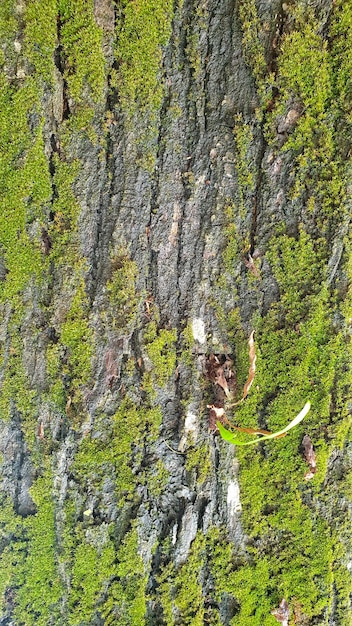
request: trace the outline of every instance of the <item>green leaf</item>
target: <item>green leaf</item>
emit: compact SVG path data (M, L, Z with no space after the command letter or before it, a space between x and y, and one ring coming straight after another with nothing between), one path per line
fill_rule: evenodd
M303 408L297 416L282 430L275 433L269 435L265 435L253 440L245 442L238 440L234 434L226 429L224 427L220 422L216 423L222 438L232 444L239 445L252 445L258 442L265 440L272 439L284 434L297 425L302 421L309 411L311 405L308 401Z

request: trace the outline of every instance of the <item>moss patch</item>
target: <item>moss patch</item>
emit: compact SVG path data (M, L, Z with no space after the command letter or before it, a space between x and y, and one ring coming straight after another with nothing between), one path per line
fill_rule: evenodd
M138 538L136 529L132 528L127 534L122 543L117 553L117 559L116 574L118 578L112 583L108 600L104 603L102 611L104 619L104 623L108 626L118 623L124 626L144 626L146 610L146 598L145 589L147 581L142 560L138 552Z
M142 0L137 3L124 0L123 5L123 19L117 42L116 57L120 62L121 90L121 96L124 109L130 114L142 109L149 109L154 113L159 109L163 92L160 80L160 67L162 55L162 48L167 42L171 32L171 23L173 12L173 4L171 0L166 0L162 3L158 0Z
M106 285L109 299L109 303L112 311L112 326L116 329L123 329L127 330L133 327L138 310L139 299L136 293L136 282L138 271L136 263L123 254L116 254L111 261L111 276Z
M16 590L13 605L14 616L18 623L24 623L30 626L37 624L43 626L53 618L58 619L59 613L59 600L63 590L57 568L55 550L54 507L52 495L52 473L48 470L42 477L38 478L31 489L31 493L37 507L37 513L24 520L13 513L11 505L5 506L2 522L6 524L7 532L10 532L8 545L5 549L2 560L3 574L0 578Z
M174 371L176 366L176 348L177 330L157 329L157 322L151 321L146 328L144 332L144 341L145 349L153 367L151 374L153 382L157 387L162 387L168 382Z
M158 579L159 585L158 591L161 604L163 608L165 622L166 626L172 626L176 621L180 621L184 624L191 624L196 626L200 626L204 624L204 604L201 580L201 572L204 565L205 549L205 540L202 534L198 533L196 539L193 541L189 555L186 563L177 570L170 564L164 567L163 571Z
M61 39L67 64L66 77L72 97L78 102L83 101L84 87L88 85L93 102L98 102L102 100L105 81L105 60L102 48L102 30L97 25L94 18L93 3L88 0L59 0L58 6L61 23Z

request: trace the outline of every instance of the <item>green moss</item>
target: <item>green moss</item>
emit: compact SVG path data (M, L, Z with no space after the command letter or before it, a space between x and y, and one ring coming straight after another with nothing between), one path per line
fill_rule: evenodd
M265 56L265 39L270 28L270 24L266 24L266 34L260 21L255 0L245 0L239 4L239 15L241 23L242 33L242 43L245 61L252 70L254 77L256 81L262 109L264 110L272 95L272 88L275 83L275 75L267 73L267 64ZM257 115L260 121L262 117L262 112L258 108Z
M227 284L234 282L233 277L235 264L238 262L239 246L238 235L236 226L234 222L237 212L235 204L229 201L225 204L224 212L226 220L224 227L224 235L225 243L222 256L224 271L218 279L217 283L220 290L225 290Z
M60 335L60 341L49 346L47 350L47 370L51 387L50 392L50 397L63 410L67 400L66 394L69 394L70 405L80 402L82 386L88 383L91 373L91 365L94 348L94 342L88 319L89 310L83 279L78 275L76 288L69 307L58 331ZM67 380L66 386L63 381L65 376Z
M48 165L48 161L45 155L43 135L43 124L41 123L38 127L31 146L28 150L23 168L21 174L22 181L25 181L26 187L21 189L27 199L26 206L26 221L29 223L36 218L40 220L44 217L46 208L50 202L52 197L52 183Z
M144 332L144 341L145 349L153 367L152 374L153 383L158 387L164 386L170 379L176 367L176 349L177 329L168 330L164 329L157 330L157 325L155 321L151 321L147 326Z
M17 588L14 613L18 623L42 626L48 624L51 619L58 619L59 613L59 601L63 591L57 568L55 553L55 541L54 508L52 492L52 479L51 472L47 471L43 477L38 478L31 489L31 494L37 507L37 513L22 521L24 535L21 548L23 552L20 556L19 562L14 572L14 579L11 583ZM16 551L19 546L14 546Z
M245 256L248 252L250 247L249 240L246 232L242 238L236 223L237 215L237 210L235 204L227 200L224 210L226 221L223 229L224 239L224 246L222 252L222 266L223 270L216 281L212 299L210 303L216 313L217 318L222 335L227 338L228 347L227 349L230 354L233 350L236 354L241 350L246 342L246 338L243 333L241 322L237 289L239 279L238 266L241 255ZM236 358L236 368L238 371L238 364ZM229 302L229 294L231 297L231 305Z
M23 52L30 63L34 66L37 77L41 77L48 83L52 85L54 69L54 64L53 53L56 47L57 29L57 4L56 0L49 0L44 4L39 0L31 0L26 5L23 17L25 25L24 34L24 41L25 43Z
M32 277L40 278L44 265L38 236L31 233L28 229L28 223L41 216L45 207L50 200L52 192L47 160L44 154L42 132L42 116L38 113L42 95L40 76L48 78L53 65L52 59L56 26L52 10L54 5L50 1L43 11L36 12L39 6L38 2L32 2L27 5L24 18L25 22L22 53L31 63L32 76L25 77L16 90L11 87L3 72L1 76L1 98L0 143L6 156L0 163L0 200L1 208L0 239L1 249L8 272L6 280L1 285L1 296L3 300L10 299L18 305L20 293ZM4 2L1 8L0 27L9 39L7 49L10 63L14 62L14 45L15 33L18 29L17 18L14 13L12 3ZM43 29L43 20L49 20L50 27Z
M69 624L73 626L78 626L84 623L90 623L96 612L99 599L103 594L107 583L111 577L115 575L115 552L114 547L109 540L106 545L97 546L93 545L87 541L87 537L81 536L74 553L72 569L71 588L69 603Z
M164 619L166 626L172 626L175 622L175 618L183 624L192 624L192 626L202 626L205 622L204 600L201 579L201 574L205 559L205 539L202 533L198 533L192 545L186 562L176 572L173 565L170 564L164 567L158 579L158 596L164 612Z
M186 562L177 573L175 578L176 590L174 601L175 606L183 624L192 624L192 626L202 626L204 623L204 601L200 577L202 566L204 565L205 549L205 541L202 534L198 533L196 538L193 542Z
M310 186L309 180L314 177L314 203L319 206L321 226L324 232L324 215L333 216L336 222L341 216L341 207L343 203L343 188L341 172L343 168L339 152L336 148L334 107L331 100L336 78L331 64L333 60L326 44L319 32L319 24L312 14L304 15L299 7L294 12L297 28L284 37L278 63L276 82L279 93L275 108L268 117L268 126L276 134L277 114L286 114L294 101L296 108L301 114L283 147L283 151L292 150L295 159L294 178L291 194L293 199L303 198ZM268 134L268 140L273 139L274 135Z
M245 555L236 554L236 549L229 544L225 533L218 529L212 529L207 536L207 545L209 564L215 588L214 599L220 602L226 594L234 600L237 609L230 623L237 626L261 625L272 626L277 622L270 612L278 606L284 596L292 609L299 606L302 614L308 619L307 604L303 609L299 598L303 596L309 597L310 610L320 616L323 612L330 599L328 592L331 582L331 572L324 570L327 558L331 558L331 540L326 544L327 527L321 528L321 520L318 521L318 528L312 528L313 524L308 512L301 528L302 518L297 519L297 526L294 532L305 531L310 538L314 535L312 546L313 559L309 560L305 552L296 554L298 544L292 542L291 551L292 563L282 558L281 544L290 542L290 531L282 529L280 537L275 540L269 534L265 535L259 551L249 549L249 554ZM322 586L320 578L323 570L327 586ZM298 593L291 598L289 589L294 588ZM293 512L292 523L295 519L295 513ZM257 528L257 538L261 529Z
M14 14L13 7L13 0L5 0L1 3L0 12L0 32L2 41L6 40L11 41L15 38L17 27L17 21Z
M121 544L117 547L111 538L113 529L112 525L95 526L86 522L78 522L74 504L71 502L66 504L66 530L64 542L64 550L61 555L66 571L69 566L70 580L70 591L68 599L68 610L67 623L73 626L92 623L99 615L107 626L118 623L127 626L143 625L146 608L145 586L147 582L143 563L138 551L138 534L134 525L125 535Z
M302 407L308 398L312 403L312 410L303 423L282 440L266 445L265 456L258 450L247 451L239 449L241 501L243 506L243 520L245 532L257 540L256 547L248 547L250 562L232 575L232 588L226 587L241 605L233 624L273 624L270 612L284 596L289 602L297 601L306 616L317 619L329 605L333 580L332 572L333 550L328 523L315 508L311 509L306 503L305 495L307 491L318 492L325 478L327 459L334 446L335 423L344 418L346 409L341 405L337 414L331 414L331 401L336 392L335 385L336 375L347 363L343 347L343 338L332 329L331 318L335 305L324 284L324 246L301 231L298 239L281 234L273 238L267 256L280 289L280 301L274 303L266 316L257 318L254 323L257 358L257 370L255 382L245 403L236 410L235 421L241 425L256 426L260 415L260 425L274 431L284 426ZM318 461L318 471L309 487L303 480L308 467L301 455L300 445L305 432L311 436Z
M23 534L22 519L15 514L12 499L2 494L1 498L0 519L1 556L0 563L0 604L1 608L5 608L6 602L5 594L7 587L12 585L16 574L23 565L23 559L25 554L23 542Z
M244 565L233 575L232 582L233 586L231 591L236 593L236 598L240 605L240 611L232 621L232 624L239 624L242 626L274 626L277 622L275 618L271 615L271 609L276 607L271 603L267 596L267 590L270 585L270 576L271 574L267 558L262 557L258 563L256 568ZM280 601L277 594L277 605Z
M234 417L238 425L259 426L273 430L281 428L301 409L306 400L312 400L312 411L298 428L276 444L265 444L265 452L239 449L241 496L244 530L254 541L248 545L246 559L239 564L223 540L214 560L213 572L217 582L217 595L222 589L236 600L239 608L232 624L276 624L270 613L283 596L304 615L306 620L321 620L323 613L331 608L332 587L339 588L336 601L341 615L346 615L346 601L349 591L345 566L337 565L342 559L334 554L335 541L325 515L314 503L325 480L328 459L336 446L342 446L348 431L347 401L350 378L350 356L343 325L340 331L333 328L332 321L342 311L346 321L350 318L350 296L328 292L326 270L330 253L327 244L336 225L343 223L346 212L344 189L349 176L341 159L341 143L335 135L334 105L331 100L333 90L340 107L349 107L342 84L333 69L345 43L338 21L343 14L345 33L352 18L340 4L332 29L336 35L336 51L329 50L319 34L318 25L311 14L303 18L299 8L293 8L295 28L285 36L277 61L276 85L279 91L274 111L268 115L264 99L261 106L268 119L268 128L276 129L278 115L285 115L294 102L300 104L303 113L282 147L282 153L290 149L293 160L291 198L295 201L299 198L311 221L317 215L315 239L301 229L296 238L281 234L271 237L266 254L279 288L279 298L264 317L256 315L251 325L256 329L257 370L255 382L245 403L236 410ZM238 235L231 219L224 256L227 275L218 286L226 291L234 281L234 267L242 246L238 247ZM242 155L239 173L240 198L244 198L250 184L251 164L244 170L250 137L242 133L237 138L237 152ZM318 470L310 484L303 479L308 466L302 457L301 443L304 433L311 435L318 462ZM239 384L245 381L247 357L242 334L235 330L234 337ZM217 313L224 328L233 333L232 325L222 309L219 295ZM345 119L340 109L337 116L348 132L348 112ZM267 132L266 139L275 148L275 134ZM260 67L258 63L254 72L260 87ZM234 225L237 214L234 210L232 220ZM255 33L254 25L247 25Z
M229 202L225 207L226 225L224 231L226 239L226 244L222 255L225 269L229 277L233 275L235 263L238 261L238 256L240 251L239 247L238 234L237 229L234 223L234 218L236 210L234 204Z
M180 361L187 367L194 367L194 356L192 352L195 343L193 334L192 325L191 321L189 321L184 329L181 333L181 350Z
M158 129L158 117L164 93L161 64L163 50L171 34L171 24L173 16L173 0L142 0L135 2L128 0L124 0L121 4L121 18L117 27L117 36L115 50L115 57L119 68L117 78L118 92L128 129L132 129L132 120L138 121L139 129L139 135L136 143L137 153L137 164L149 172L153 171L155 165Z
M298 239L284 235L273 239L269 250L266 255L273 269L281 291L281 297L279 303L272 306L270 314L271 319L276 318L277 327L282 319L282 325L294 329L294 324L305 320L311 309L321 295L321 284L323 277L324 267L321 256L323 246L319 247L319 242L315 242L302 230ZM328 297L325 291L324 298Z
M235 119L234 135L237 149L236 170L238 178L239 190L241 192L254 192L254 187L253 164L250 157L250 148L254 141L253 130L249 124L244 121L242 115L238 114Z
M96 103L102 102L104 93L106 65L102 47L102 30L97 26L94 16L93 2L89 0L59 0L58 7L61 23L61 42L66 66L65 75L71 97L81 106L85 105L87 92L85 88L88 88L88 94L92 101Z
M146 608L145 586L147 581L143 563L138 551L138 535L135 525L126 533L120 545L116 546L112 539L113 526L102 525L98 527L89 523L89 516L82 522L78 522L75 504L71 501L66 503L66 518L64 544L61 556L65 570L70 577L70 590L68 598L68 608L67 623L73 626L90 623L96 619L98 614L103 618L106 625L118 623L127 626L143 625Z
M348 553L350 542L350 525L348 521L344 519L344 523L337 525L337 529L332 534L332 545L333 553L332 572L336 594L335 603L336 601L335 612L336 617L342 624L350 612L350 603L349 599L352 591L352 586L350 572L347 566L346 555ZM351 483L351 475L345 481Z
M164 568L159 582L165 624L221 624L217 603L229 594L238 610L231 623L238 625L276 624L270 612L285 597L311 621L321 622L335 588L337 620L348 620L350 583L344 561L349 530L340 519L330 523L328 513L341 507L325 477L330 452L344 444L350 419L346 400L351 379L351 344L347 341L351 307L343 285L352 279L351 262L346 262L334 294L326 289L326 271L330 243L316 237L334 234L347 212L343 188L349 175L344 163L351 137L351 8L341 0L335 1L329 20L329 47L325 45L312 12L303 19L297 4L290 5L290 32L283 36L277 60L277 100L267 114L266 139L272 143L278 115L285 115L293 102L300 102L302 114L280 151L292 151L291 194L315 239L301 230L295 238L281 233L271 239L266 255L279 287L280 298L264 317L253 320L258 359L256 380L245 403L235 411L238 423L279 428L310 399L313 409L305 421L286 438L250 451L240 451L240 476L244 531L250 539L244 555L234 554L226 534L212 529L205 538L200 533L192 544L188 561L178 571L171 565ZM67 293L71 304L57 324L58 342L47 351L50 394L63 411L68 397L79 400L81 387L89 382L93 344L76 226L80 210L73 188L81 164L54 154L54 177L52 182L43 145L43 83L51 88L56 40L56 2L27 1L24 14L16 17L13 0L0 2L1 65L0 90L0 147L4 156L0 164L0 252L9 273L0 286L0 299L12 307L8 341L1 348L5 369L0 402L2 418L9 414L10 402L19 410L27 441L33 441L39 401L25 374L21 331L28 284L45 282L50 261L54 298ZM100 618L107 624L143 625L146 618L146 575L138 549L136 528L128 532L121 546L114 546L112 527L102 539L94 530L93 515L80 520L73 501L66 505L65 540L58 548L55 531L51 472L36 480L32 492L39 512L24 520L15 514L10 503L1 503L0 524L3 551L0 567L0 593L10 586L15 590L15 620L20 624L89 623ZM152 446L161 425L161 410L153 405L152 393L169 382L176 367L176 330L159 329L157 319L146 326L145 349L151 368L143 382L151 393L141 407L126 394L114 416L97 415L93 433L82 440L71 472L84 491L101 488L107 475L116 481L116 502L127 510L138 498L138 486L145 484L157 498L169 480L161 460L147 470L141 465L145 444ZM172 4L144 0L122 4L115 55L119 65L111 82L118 90L127 119L142 111L147 129L142 142L153 158L157 112L162 99L161 56L171 31ZM93 2L59 0L63 53L69 97L74 99L70 121L60 129L60 144L69 155L73 129L88 129L105 96L106 66L102 50L102 31L95 25ZM251 158L254 127L239 117L235 122L239 195L227 211L222 276L214 290L227 292L216 303L219 322L236 354L236 368L241 388L248 371L247 338L241 330L235 290L240 257L249 251L249 235L238 225L253 191L256 173ZM263 114L273 81L266 74L262 29L254 1L248 0L239 7L243 28L244 53L259 88ZM132 328L139 305L135 290L136 266L126 257L106 284L116 330ZM190 451L185 466L202 484L210 470L207 445ZM311 435L318 460L318 472L310 483L303 480L307 466L299 448L305 432ZM197 78L200 68L198 32L189 36L187 52ZM191 367L193 339L186 328L182 341L184 362ZM48 256L43 255L39 229L46 225L53 245ZM10 76L23 54L28 75L19 79ZM208 569L215 589L207 590L215 606L204 596L203 581ZM337 485L347 500L347 478L344 474ZM66 576L64 592L58 574L56 557ZM23 36L21 55L13 45L19 31ZM123 371L132 387L133 362ZM69 616L61 616L70 587ZM72 278L70 285L58 283L64 272ZM51 225L47 226L49 208L55 214ZM69 377L66 389L60 377ZM199 26L203 8L198 8Z
M158 459L148 473L147 479L147 483L148 489L152 497L156 499L163 493L168 483L170 478L170 474L162 460Z
M136 529L133 527L126 535L117 553L117 558L116 573L117 577L111 585L109 596L102 608L102 613L106 626L112 626L117 623L123 626L145 626L146 602L146 597L145 590L147 579L142 559L138 552L138 537Z
M108 473L116 478L116 497L121 506L127 501L133 500L136 494L136 486L141 478L134 473L134 466L139 465L141 457L141 447L145 441L153 442L157 435L161 422L161 412L159 407L153 408L139 408L132 402L130 398L126 397L115 414L111 424L100 425L104 430L104 435L98 439L87 438L82 440L79 451L76 456L74 465L78 476L81 481L89 480L99 486Z
M91 535L86 529L84 540L82 535L83 531L75 521L77 514L73 511L67 516L66 527L73 526L72 533L67 533L65 561L71 561L72 577L72 591L70 595L70 624L88 623L97 610L103 616L105 625L119 623L129 626L141 625L145 623L146 602L145 589L147 580L142 560L138 553L138 538L136 528L128 532L118 550L111 542L107 533L104 543L92 543ZM137 496L136 492L138 485L146 480L142 471L136 471L142 458L141 449L145 442L152 442L156 437L161 421L160 408L139 408L126 396L111 421L107 423L106 416L97 417L95 427L103 433L100 438L88 437L84 438L76 455L73 468L75 478L88 488L101 489L107 476L114 480L116 487L115 498L121 508L126 504L133 502ZM160 493L160 479L167 480L164 467L161 462L147 476L147 485ZM158 485L153 484L158 480Z
M264 46L260 39L261 30L262 30L260 21L258 15L255 0L246 0L239 5L239 15L241 20L242 32L242 42L247 63L253 68L253 72L257 79L262 79L265 73L266 65L264 54Z
M196 474L197 482L200 484L204 483L205 480L210 477L213 469L211 459L211 455L210 450L208 445L204 444L202 445L198 445L192 449L188 449L187 452L186 464L185 465L187 471L191 472L194 470Z
M50 252L50 260L57 264L69 264L74 265L77 259L77 221L80 210L80 208L73 191L73 184L80 170L80 164L78 160L67 162L61 161L56 154L53 158L55 170L53 178L53 185L56 191L56 196L54 200L52 209L54 215L54 219L49 229L49 233L52 243L52 249Z
M305 112L299 123L299 127L295 134L295 138L292 142L297 149L303 145L307 140L311 140L311 127L326 119L326 110L331 93L331 83L329 61L326 43L318 33L318 25L313 18L308 20L306 15L299 23L299 29L286 36L283 43L279 67L279 72L280 87L286 100L293 95L299 98L305 108ZM319 83L320 89L316 91Z
M160 574L157 579L158 585L158 598L163 610L163 619L166 625L167 626L173 626L174 622L173 602L172 593L172 581L174 580L175 572L173 564L169 563L168 565L164 566Z
M9 420L13 412L14 405L20 413L23 425L23 429L27 437L28 443L32 443L34 434L33 425L33 416L36 410L35 393L30 387L26 374L23 361L23 341L20 328L23 311L20 309L10 317L8 327L8 345L3 354L4 362L4 369L3 378L1 383L0 408L2 419Z
M201 51L201 34L206 30L209 17L209 11L206 5L200 4L195 7L193 18L191 22L187 25L186 36L187 45L186 46L185 51L189 61L190 67L192 68L194 81L197 81L200 77L202 64ZM190 92L189 99L197 100L197 93ZM180 5L177 9L181 10Z
M349 129L352 121L351 116L351 93L352 83L351 79L352 65L351 57L350 53L352 44L352 6L342 0L337 0L331 22L330 31L333 39L332 54L334 96L338 98L337 106L339 115L343 115L348 123Z
M332 22L336 48L326 48L313 14L303 15L299 5L289 8L295 19L294 28L284 37L277 61L276 85L278 92L273 112L268 114L264 90L268 93L271 79L264 75L264 63L260 47L260 22L253 12L243 9L245 55L257 81L262 103L262 115L267 121L266 140L275 150L277 115L286 115L293 103L303 113L290 133L280 152L291 151L291 200L299 201L323 237L310 238L302 229L296 238L280 235L272 237L266 255L279 286L280 297L265 317L255 316L252 325L256 329L257 371L255 382L245 403L235 411L236 424L276 429L281 427L300 410L307 399L312 400L312 411L296 431L276 444L266 444L264 452L239 450L241 495L244 529L255 542L248 547L247 564L240 563L236 570L234 556L223 541L214 561L218 594L221 588L238 602L238 612L233 620L234 624L275 624L270 612L284 597L308 619L319 619L330 606L333 585L339 588L336 601L345 617L349 586L346 582L346 567L336 564L342 560L334 555L334 541L327 521L313 504L310 509L306 504L309 494L320 494L330 453L347 439L348 423L346 400L351 381L346 372L350 370L349 343L346 352L345 329L333 330L332 319L342 310L346 321L350 318L350 297L342 303L326 287L326 267L330 253L327 244L337 224L342 224L347 211L344 190L349 175L341 158L343 143L336 135L336 126L349 133L349 105L346 96L349 80L339 81L337 69L343 56L347 77L349 61L342 49L349 49L351 16L344 2L340 3ZM229 285L235 282L235 269L239 254L247 251L234 225L252 182L253 167L248 157L251 141L250 130L240 118L236 122L235 133L238 156L239 210L233 209L226 232L227 242L223 256L227 274L222 277L218 287L227 293ZM222 327L233 335L236 348L236 367L240 388L246 378L247 351L242 335L231 322L222 307L221 293L216 310ZM303 479L308 466L302 457L300 445L305 432L311 436L318 461L318 472L308 485Z
M87 305L88 303L83 282L82 280L77 289L73 299L66 319L62 325L61 330L61 342L68 348L68 357L70 373L74 379L76 384L79 385L87 383L91 372L91 361L93 353L93 349L92 334L87 321Z
M142 0L137 3L124 0L123 5L124 17L119 35L115 54L120 63L120 71L121 83L120 92L124 109L130 114L142 109L149 109L153 112L159 109L161 102L163 90L160 80L160 67L162 55L162 48L167 42L171 32L171 23L173 12L173 4L171 0L162 1L156 0Z
M18 304L18 296L28 281L33 277L40 278L43 270L43 261L39 239L28 233L27 225L43 208L50 198L51 190L48 168L43 152L42 127L37 128L32 139L27 123L27 117L32 107L34 92L31 84L14 94L4 85L1 95L4 124L0 124L0 145L6 146L7 158L0 163L1 182L0 187L0 204L1 208L0 227L0 243L2 255L8 272L5 281L1 281L0 296L3 301L9 299ZM18 118L10 123L9 115Z
M199 46L199 37L198 33L193 33L188 37L188 41L186 49L186 52L189 59L190 64L193 70L195 79L199 78L201 66L201 58Z
M315 195L319 198L326 211L336 208L341 200L341 178L334 147L334 133L331 114L329 110L332 91L330 61L326 44L318 33L318 26L313 19L300 24L300 29L295 31L284 39L279 67L278 82L281 94L278 106L273 115L284 111L288 103L294 97L304 111L284 147L285 150L292 149L297 155L297 165L299 169L292 192L295 198L306 188L305 173L317 169L320 174L316 179Z
M112 327L116 329L128 329L132 327L137 315L139 300L136 290L136 282L138 271L136 263L122 254L115 255L111 262L112 268L112 274L106 285L113 317L112 322Z
M291 198L306 203L309 181L314 178L314 203L320 214L320 226L325 236L325 215L333 216L337 224L343 202L343 189L341 171L344 166L336 149L336 126L340 128L338 142L341 146L345 142L341 137L341 127L342 119L345 126L342 137L350 132L349 105L345 96L350 81L336 77L348 75L349 70L347 49L351 48L350 35L352 31L350 9L343 3L339 3L331 23L333 45L330 50L321 35L320 22L316 19L312 10L304 9L300 2L290 8L291 28L282 37L279 53L275 59L275 75L268 75L264 52L264 38L269 38L270 24L261 24L254 0L249 0L241 4L239 11L242 24L244 54L256 80L261 104L257 114L258 119L263 121L266 128L266 141L274 146L277 138L278 115L285 116L292 107L298 111L297 123L290 129L281 151L293 150L291 177L292 181ZM244 196L247 186L240 183L240 196ZM243 167L240 159L239 179ZM341 102L346 109L346 115L341 109Z

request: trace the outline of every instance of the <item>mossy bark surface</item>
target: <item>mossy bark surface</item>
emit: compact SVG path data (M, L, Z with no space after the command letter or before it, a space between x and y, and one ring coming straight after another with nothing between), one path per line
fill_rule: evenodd
M348 626L351 622L351 379L352 1L269 0L25 0L0 1L0 448L1 452L0 565L1 626L202 626L273 626L279 622L273 613L285 598L289 626ZM310 400L310 414L285 437L242 449L222 441L209 420L209 405L226 408L227 417L239 427L281 431ZM209 376L209 355L232 368L231 400ZM256 373L247 397L232 410L226 406L240 400L249 371L248 339L254 329ZM311 477L302 441L310 439L317 462Z

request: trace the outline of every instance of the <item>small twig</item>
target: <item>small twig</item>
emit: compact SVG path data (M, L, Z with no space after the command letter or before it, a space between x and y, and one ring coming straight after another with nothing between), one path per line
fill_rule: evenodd
M174 449L174 448L171 447L165 439L162 440L169 449L176 454L182 455L185 456L185 453L179 451Z

